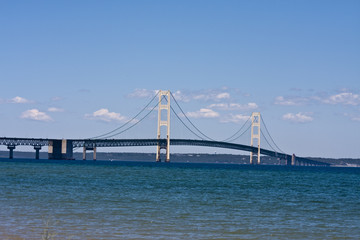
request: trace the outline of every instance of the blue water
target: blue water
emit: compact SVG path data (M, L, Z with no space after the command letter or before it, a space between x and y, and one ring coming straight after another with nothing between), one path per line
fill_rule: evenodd
M42 239L47 233L50 239L360 239L360 168L333 168L202 164L122 162L44 161L15 160L1 159L0 164L0 239Z

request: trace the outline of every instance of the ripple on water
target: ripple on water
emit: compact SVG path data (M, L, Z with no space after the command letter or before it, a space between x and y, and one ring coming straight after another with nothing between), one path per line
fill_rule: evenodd
M9 162L2 161L0 165L0 238L17 239L39 239L47 224L57 238L86 239L267 239L332 239L340 238L359 239L360 205L360 174L359 170L351 170L320 168L297 168L293 170L284 167L196 164L188 164L100 163L87 163Z

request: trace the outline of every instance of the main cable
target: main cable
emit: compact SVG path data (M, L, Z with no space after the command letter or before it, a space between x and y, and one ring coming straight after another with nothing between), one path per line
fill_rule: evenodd
M264 132L260 130L261 134L264 138L265 140L269 145L272 150L277 153L277 152L271 145L263 133Z
M269 135L271 140L274 144L278 150L280 150L281 153L283 153L285 152L281 150L277 145L271 136L266 126L265 122L262 117L263 116L260 116L261 120L265 127L265 129L268 134Z
M245 134L251 127L251 125L249 125L249 127L241 134L237 137L233 139L230 141L227 142L234 142L235 141Z
M217 141L211 138L206 135L195 126L186 115L178 103L176 99L173 95L171 91L170 93L176 104L182 113L192 126L202 135L206 138L212 141ZM196 135L198 136L197 133ZM202 139L204 140L203 137Z
M205 140L205 139L197 134L186 125L186 123L184 123L184 122L176 112L172 106L170 104L170 107L172 111L175 115L186 128L195 135L199 138L203 140ZM167 102L168 102L167 98L164 96L162 96L162 100L163 99Z
M231 136L224 140L222 141L227 142L231 142L235 140L231 140L231 139L239 133L250 119L251 117L250 115L249 117L246 121L241 127L238 131ZM245 132L240 135L241 136L247 131L247 129ZM236 140L237 139L239 138L234 139Z
M158 102L147 114L138 121L132 125L120 132L112 135L108 136L108 138L119 135L128 130L134 127L135 126L147 117L159 104Z
M137 114L131 119L129 120L125 123L119 127L111 131L104 134L102 134L98 136L90 138L90 139L94 139L101 138L105 137L105 136L115 132L118 130L119 130L127 125L134 120L148 107L159 94L159 90L157 93L145 107ZM110 137L112 136L108 136L106 137Z
M183 121L178 115L175 110L174 110L172 106L170 106L171 109L175 115L181 122L186 128L199 138L203 140L205 140L205 139L197 134L186 125Z

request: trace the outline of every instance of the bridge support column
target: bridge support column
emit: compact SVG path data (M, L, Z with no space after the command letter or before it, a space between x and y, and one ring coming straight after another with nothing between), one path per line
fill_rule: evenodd
M35 145L34 148L36 152L35 155L35 159L39 159L39 153L42 147L43 146L37 145Z
M291 163L292 166L295 166L296 164L296 158L295 154L292 154Z
M96 146L92 147L88 147L84 146L83 149L83 160L86 160L86 151L89 150L93 150L93 160L96 161Z
M84 145L83 150L83 160L86 160L86 148Z
M96 161L96 147L94 147L93 150L93 160Z
M63 160L68 159L73 159L73 149L72 140L68 140L64 139L60 140L58 139L54 139L56 140L49 140L48 154L48 158L51 159L61 159Z
M9 159L13 159L13 150L17 147L14 145L8 145L7 147L9 150Z

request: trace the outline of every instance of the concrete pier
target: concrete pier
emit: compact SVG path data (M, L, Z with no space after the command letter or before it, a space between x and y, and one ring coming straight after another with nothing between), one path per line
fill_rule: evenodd
M291 158L287 157L286 159L285 157L285 161L287 166L291 166Z
M86 160L86 151L88 150L92 150L93 152L93 160L96 161L96 146L92 147L85 147L84 145L83 150L83 160Z
M34 147L35 151L36 151L35 155L35 159L39 159L39 153L42 147L43 146L37 145L35 146Z
M295 166L296 164L296 158L295 154L292 154L291 163L292 166Z
M83 160L86 160L86 148L84 145L83 150Z
M94 147L93 150L93 160L96 161L96 147Z
M9 145L6 147L10 150L9 153L9 159L13 159L13 150L17 147L14 145Z
M60 140L51 140L49 141L48 154L48 158L51 159L57 159L68 160L73 159L73 149L72 140L69 140L64 139Z

